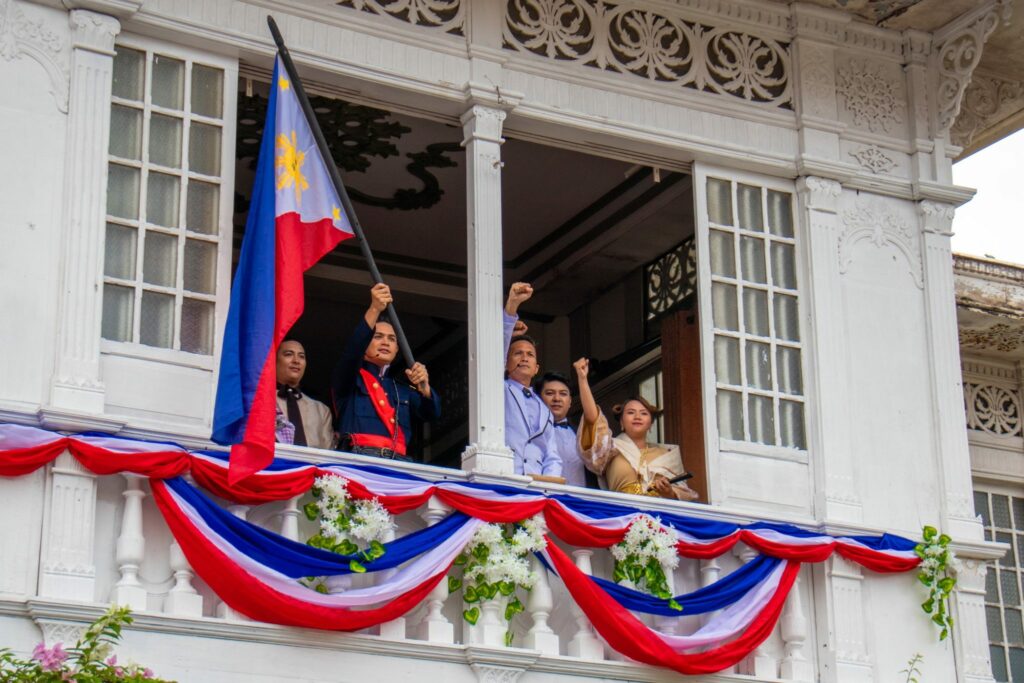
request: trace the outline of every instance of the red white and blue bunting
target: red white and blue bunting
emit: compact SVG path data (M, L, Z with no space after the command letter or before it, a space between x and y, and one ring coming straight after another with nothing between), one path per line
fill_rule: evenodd
M346 464L314 465L278 457L267 469L233 486L228 483L228 453L216 451L190 451L176 444L134 440L94 432L67 436L32 427L0 424L0 476L21 476L40 468L66 451L95 474L133 473L151 478L153 496L168 526L197 574L233 609L260 621L303 627L351 631L394 620L418 606L447 573L481 523L515 523L542 513L549 533L547 547L540 555L543 565L559 578L608 646L635 660L690 674L717 672L742 660L772 633L802 563L825 561L833 552L876 572L905 572L919 565L912 540L889 534L874 536L835 536L786 524L767 523L737 524L664 511L649 512L631 505L596 501L567 494L552 495L519 487L426 479L381 466ZM343 577L351 572L350 558L295 542L230 514L180 476L189 473L202 490L246 506L293 498L310 490L316 477L330 472L348 479L348 493L355 499L377 499L393 515L413 510L435 496L455 511L429 527L385 544L385 555L371 561L360 560L375 580L373 585L324 595L297 582L304 577ZM622 540L633 519L642 514L654 515L677 536L676 550L681 557L706 559L721 556L740 541L758 552L759 556L711 585L675 598L684 610L669 610L666 601L582 572L554 541L574 546L606 549ZM689 635L668 635L646 626L634 612L671 617L709 614L701 629Z

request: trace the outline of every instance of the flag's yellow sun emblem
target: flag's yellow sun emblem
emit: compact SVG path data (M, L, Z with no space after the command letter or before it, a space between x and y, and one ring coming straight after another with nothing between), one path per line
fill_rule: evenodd
M296 134L293 130L290 138L285 134L279 134L276 143L277 153L276 159L277 177L277 190L294 187L295 196L297 205L301 206L301 193L309 187L308 182L303 174L301 169L305 159L305 153L297 149Z

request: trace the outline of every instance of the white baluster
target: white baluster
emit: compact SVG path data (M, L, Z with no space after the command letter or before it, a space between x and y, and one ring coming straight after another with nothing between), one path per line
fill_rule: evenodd
M721 571L722 567L717 558L711 558L700 562L701 582L701 587L707 587L717 582L721 575ZM701 625L706 625L719 611L715 611L702 614L700 620ZM725 674L736 672L736 666L731 666L719 672Z
M218 617L229 620L244 621L250 620L248 617L232 609L225 602L220 602L217 607L216 612ZM251 506L236 504L228 506L227 510L240 519L246 520Z
M141 479L135 475L125 475L126 488L123 494L125 500L120 534L116 544L116 556L120 577L111 594L111 603L128 606L134 611L143 611L147 609L147 592L139 580L139 569L145 554L145 539L143 535L142 500L146 495L142 488Z
M443 613L444 604L449 597L448 582L445 577L438 584L427 596L427 612L422 622L418 625L417 634L418 638L425 641L449 644L454 642L454 627ZM427 504L420 513L429 526L436 524L450 513L451 509L435 497L431 497Z
M679 624L679 618L684 614L680 611L677 616L665 616L659 615L654 618L654 625L657 631L670 635L674 635L678 634ZM669 591L673 596L676 595L675 584L675 572L670 566L663 564L662 568L666 577L667 586Z
M808 631L808 620L805 616L800 589L800 575L798 574L786 602L780 622L782 638L785 644L785 655L781 664L781 678L786 680L803 681L813 681L813 676L812 664L806 659L803 650Z
M388 622L380 624L378 628L378 633L381 637L393 640L405 640L407 631L406 628L406 620L404 616ZM380 580L385 581L393 576L398 570L389 570L380 574ZM395 534L394 529L390 529L385 535L384 542L389 542L395 540Z
M467 644L491 647L504 647L506 634L509 628L508 623L504 618L504 613L508 600L505 596L498 594L492 599L480 601L477 605L480 610L480 616L478 621L475 625L467 624L466 635ZM473 607L466 604L467 609Z
M165 613L191 617L201 617L203 609L203 596L197 593L192 584L193 573L187 560L179 544L175 541L170 545L169 563L173 573L175 584L170 590L165 600L163 609Z
M531 569L537 575L537 580L530 592L527 602L527 608L533 620L533 624L529 630L523 644L527 648L537 650L545 654L559 655L559 636L553 632L547 621L551 614L553 607L553 597L545 567L535 555L531 559ZM542 516L537 516L537 520L541 533L546 533L546 527Z
M577 631L568 645L567 654L571 656L595 660L604 660L604 646L595 633L592 626L586 616L574 601L571 610L578 627ZM577 549L572 552L575 559L577 568L582 572L588 575L592 575L591 557L593 553L588 549Z
M298 507L298 503L301 496L297 496L287 500L284 509L281 514L282 518L280 534L284 537L293 541L298 541L299 537L298 532L298 520L300 513Z
M771 656L763 642L742 663L741 673L745 673L760 679L775 679L778 675L777 661ZM738 544L734 549L734 553L745 565L760 555L756 550L744 544Z

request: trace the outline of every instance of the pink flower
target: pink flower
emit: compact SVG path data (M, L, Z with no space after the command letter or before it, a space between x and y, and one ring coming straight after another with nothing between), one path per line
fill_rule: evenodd
M117 655L113 655L107 659L106 662L107 665L112 667L116 666L117 662Z
M148 679L150 679L154 677L154 672L150 669L149 668L145 668L143 672L143 678Z
M43 643L39 643L34 649L32 653L32 659L39 661L41 669L45 671L56 671L60 669L63 663L69 656L63 648L61 643L57 643L53 648L47 649Z

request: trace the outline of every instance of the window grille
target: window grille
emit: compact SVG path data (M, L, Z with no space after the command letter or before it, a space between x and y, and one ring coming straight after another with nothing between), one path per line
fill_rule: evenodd
M982 517L986 539L1009 544L1010 549L1004 557L989 566L986 575L986 619L990 645L990 656L993 676L998 682L1024 681L1024 630L1021 576L1024 571L1024 497L1000 494L995 492L974 491L975 512Z
M717 423L720 438L802 450L806 448L800 329L798 310L796 243L791 192L708 176L706 185L710 259L714 370L716 385Z
M102 331L105 339L212 356L214 346L215 306L222 202L231 189L222 187L227 159L222 159L225 139L225 70L159 51L118 45L114 61L109 150Z

